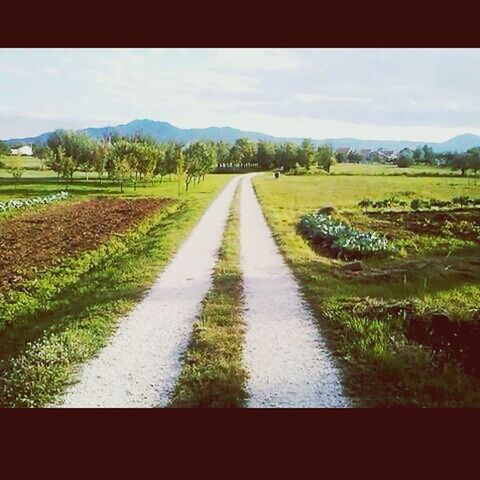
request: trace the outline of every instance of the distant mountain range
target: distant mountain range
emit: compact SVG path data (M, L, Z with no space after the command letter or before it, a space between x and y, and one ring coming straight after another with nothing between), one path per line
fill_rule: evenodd
M277 143L290 141L299 144L304 139L295 137L288 138L284 137L277 137L257 132L240 130L229 127L217 127L186 129L179 128L167 122L156 121L147 119L134 120L126 124L94 128L88 128L80 130L97 139L101 139L113 133L128 136L140 133L151 136L158 141L174 141L186 143L198 140L206 140L232 142L239 138L247 137L254 141L267 140ZM480 136L469 134L465 134L454 137L447 141L438 143L430 142L399 141L387 140L369 140L350 138L322 139L311 139L316 146L327 143L331 144L333 148L350 147L357 150L370 148L374 149L383 148L391 150L399 150L406 147L415 148L426 143L439 153L450 151L462 152L474 147L480 146ZM5 140L9 144L20 143L24 144L45 143L51 132L47 132L37 136Z

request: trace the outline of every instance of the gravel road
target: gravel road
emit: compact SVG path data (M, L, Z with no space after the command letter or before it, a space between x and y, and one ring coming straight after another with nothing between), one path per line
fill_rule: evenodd
M346 407L350 405L343 393L339 375L332 358L314 323L312 315L302 298L297 284L275 243L251 184L251 174L242 179L240 219L241 231L241 262L244 278L245 313L244 318L247 326L244 359L250 376L248 387L250 395L249 407Z
M201 302L211 286L213 269L216 261L234 192L240 177L235 177L227 185L206 211L198 224L144 298L130 314L119 323L119 327L107 346L80 371L79 382L70 387L59 406L68 407L150 407L166 405L180 371L180 356L187 346L192 327L201 306Z

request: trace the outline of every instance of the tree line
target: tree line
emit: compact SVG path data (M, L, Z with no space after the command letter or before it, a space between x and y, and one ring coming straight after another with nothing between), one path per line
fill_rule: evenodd
M138 183L159 179L161 183L166 176L173 176L184 183L186 189L204 179L206 174L215 170L222 171L238 171L278 169L288 171L300 166L309 169L317 165L329 171L336 158L331 146L326 145L315 148L310 140L304 140L300 146L292 143L275 144L267 141L253 142L247 138L237 139L232 145L222 141L197 141L184 145L174 142L157 142L152 138L141 135L126 137L114 135L97 140L81 132L58 130L48 136L47 143L34 145L34 155L40 159L42 169L46 166L55 172L58 180L63 179L72 183L75 172L84 172L88 182L91 173L95 172L100 182L105 178L118 184L122 192L126 183L131 184L136 189Z
M147 182L159 178L161 183L165 176L175 175L179 183L183 182L187 191L191 185L204 179L206 174L216 168L216 146L211 142L195 142L187 146L174 143L160 143L149 137L136 135L130 137L112 136L98 141L81 132L58 130L49 135L46 145L35 145L34 154L52 170L57 174L57 178L72 182L75 172L84 172L87 182L91 173L95 172L100 182L105 178L118 184L122 193L124 186L128 183L136 189L139 182Z

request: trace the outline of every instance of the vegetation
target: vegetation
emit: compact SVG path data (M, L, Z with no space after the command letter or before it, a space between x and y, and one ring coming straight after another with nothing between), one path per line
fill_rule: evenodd
M415 198L451 202L452 196L480 199L480 192L474 181L467 178L453 177L386 175L380 178L371 174L359 177L355 175L286 176L278 181L267 175L254 178L254 185L268 222L281 249L299 281L302 290L339 361L348 394L362 406L480 406L480 355L476 333L478 328L480 292L480 272L478 261L480 253L480 225L478 209L415 211L381 210L364 213L357 205L364 197L378 202L395 197L410 202ZM394 250L385 256L368 256L354 262L325 255L326 251L313 248L310 240L304 238L296 227L302 216L327 204L333 205L341 221L357 231L374 232L386 237ZM380 171L376 167L364 167Z
M239 200L237 189L213 277L213 286L203 302L203 308L198 321L194 327L189 347L183 359L183 367L171 403L175 407L243 407L247 397L246 388L247 373L243 366L242 352L244 337L244 325L241 317L242 299L242 279L239 262L240 249L239 240Z
M389 252L392 250L385 238L374 233L370 232L360 232L346 225L342 222L329 215L324 214L321 210L315 213L311 213L304 216L300 219L299 228L302 234L316 245L329 249L337 255L347 258L361 258L369 255Z
M172 181L142 189L141 193L163 197L178 197L179 201L149 217L121 236L111 237L99 247L67 258L59 258L54 267L18 285L17 294L9 294L8 316L1 316L15 321L0 324L0 406L42 406L54 401L70 382L77 366L91 357L103 346L114 330L118 319L132 309L163 268L214 197L230 177L226 175L207 176L205 181L186 196L177 196L176 182ZM97 194L88 181L73 186L70 193L84 199ZM55 183L32 184L33 192L55 187ZM103 195L116 195L116 190L105 185ZM131 196L140 196L137 191ZM21 291L30 292L22 296Z
M63 200L69 198L69 192L62 191L58 193L49 194L49 195L17 200L13 199L5 202L0 202L0 212L6 212L15 209L24 209L33 207L38 205L42 205L49 204Z

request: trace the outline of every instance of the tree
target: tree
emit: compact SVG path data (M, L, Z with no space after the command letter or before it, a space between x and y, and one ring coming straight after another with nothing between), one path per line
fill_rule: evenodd
M236 140L230 151L230 160L234 165L243 169L248 168L253 162L255 158L256 154L256 149L254 144L247 138L241 138Z
M348 157L346 153L343 151L338 151L334 153L338 163L344 163L348 161Z
M173 174L177 175L177 181L178 179L178 175L183 176L183 158L182 145L175 143L169 143L166 149L165 154L165 169L166 173L170 176Z
M188 191L190 183L196 179L198 182L201 176L202 178L208 170L212 167L213 163L214 153L213 149L203 142L198 141L189 145L185 150L185 183L186 191Z
M230 150L230 148L228 144L222 141L218 141L215 145L217 161L218 165L222 167L226 167L229 160Z
M108 150L109 146L108 143L102 140L96 145L92 152L92 162L94 170L97 174L101 185L103 175L106 169L106 165L108 154Z
M8 145L4 142L0 140L0 155L8 155L10 154L10 150Z
M157 145L153 154L155 164L153 173L153 177L160 176L160 183L162 183L164 176L168 174L166 162L166 150L163 145Z
M53 153L51 149L46 145L38 143L34 144L32 149L33 151L34 156L35 156L40 159L41 170L43 171L45 166L45 163L49 161L48 160L52 158Z
M400 155L396 161L396 165L400 168L406 168L411 166L414 165L414 161L413 157L411 157L404 155Z
M15 158L17 159L14 159L9 170L13 177L15 182L15 189L17 188L17 184L18 184L23 174L24 169L22 160L19 158Z
M480 147L474 147L476 148L472 148L467 151L468 159L468 168L472 169L474 171L474 175L477 176L477 171L480 170Z
M257 161L259 168L263 170L267 170L271 169L274 164L275 158L275 147L273 143L268 141L260 140L257 145Z
M316 161L318 165L326 171L329 172L332 165L336 163L336 160L331 145L318 146L315 156Z
M275 150L275 164L277 168L281 168L282 170L287 171L291 170L296 167L298 158L298 147L294 144L289 142L289 143L280 144L276 145Z
M352 163L356 163L358 164L361 162L363 158L361 154L353 150L351 150L348 154L347 156L348 162Z
M315 150L312 142L308 139L304 139L298 152L299 153L298 160L299 164L309 170L315 162Z
M463 176L465 176L467 171L469 167L469 159L467 154L455 153L446 153L445 156L448 165L454 170L460 170Z
M109 151L107 163L112 166L112 177L116 179L120 186L120 192L123 193L123 188L126 180L131 177L132 170L130 157L131 151L130 142L123 139L121 140L115 141Z
M425 161L425 151L423 146L423 148L419 146L414 152L413 154L413 158L415 162L416 163L420 163Z
M157 156L157 147L155 143L148 143L138 144L134 151L137 156L137 170L141 180L148 180L152 178L156 166Z
M432 148L425 144L423 147L424 159L425 163L429 164L433 164L433 163L435 156Z

